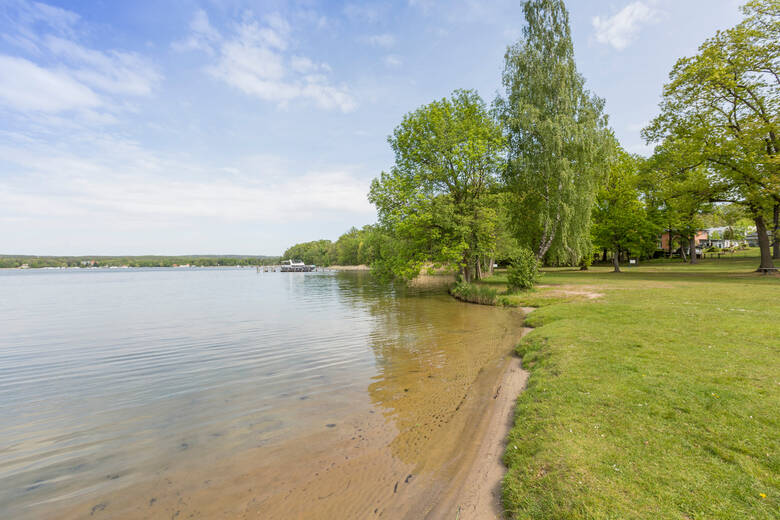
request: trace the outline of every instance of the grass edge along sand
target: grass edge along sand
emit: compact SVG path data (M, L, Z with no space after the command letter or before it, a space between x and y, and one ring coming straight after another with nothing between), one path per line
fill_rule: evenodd
M690 266L675 262L654 262L618 275L598 267L589 271L547 270L542 289L515 297L515 304L540 307L526 319L533 328L516 349L531 374L527 389L520 395L504 458L508 470L503 483L503 501L508 514L514 518L582 519L587 518L778 518L780 504L780 278L753 274L755 259L742 257ZM500 275L486 281L486 285L503 283ZM578 297L598 291L600 298Z

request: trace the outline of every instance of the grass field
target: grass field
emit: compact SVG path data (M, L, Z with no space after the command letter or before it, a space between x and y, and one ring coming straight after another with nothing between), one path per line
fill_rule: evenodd
M733 258L705 261L697 266L665 261L652 262L614 275L607 267L587 271L547 270L538 290L515 298L514 304L541 306L527 318L534 329L517 348L531 374L528 388L518 399L515 425L509 438L505 461L509 469L504 482L504 503L512 518L575 519L711 519L780 519L780 278L752 274L759 261L754 251ZM501 285L500 274L486 284Z

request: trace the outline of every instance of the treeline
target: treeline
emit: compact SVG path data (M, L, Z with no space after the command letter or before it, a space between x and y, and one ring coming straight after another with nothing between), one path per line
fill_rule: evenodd
M360 265L369 265L375 261L378 243L381 238L381 232L374 226L369 225L359 229L354 227L339 237L335 243L330 240L321 240L302 243L297 244L287 249L282 256L285 259L300 260L307 264L320 266L341 265L351 266Z
M279 257L261 256L212 256L208 255L198 256L25 256L0 255L0 268L18 268L24 266L31 268L58 267L120 267L124 266L133 267L169 267L187 265L203 267L210 266L240 266L271 265L279 263Z
M488 273L496 261L515 261L531 252L540 263L586 267L609 252L618 271L620 258L653 256L658 250L661 232L670 234L670 246L695 252L696 234L717 214L736 237L737 221L748 217L756 227L761 251L760 270L773 270L773 258L780 258L780 163L778 149L780 14L776 0L751 0L743 9L743 22L703 43L696 56L678 60L665 87L658 117L642 132L647 142L657 146L649 159L625 152L609 127L603 100L587 90L575 62L568 13L562 0L527 0L523 5L526 22L521 40L507 48L502 79L503 91L489 106L474 90L455 90L449 98L434 101L405 115L388 140L395 155L394 165L372 182L368 199L377 207L378 224L346 233L335 243L320 241L293 246L284 255L320 265L366 263L383 276L411 279L426 265L453 267L466 282Z

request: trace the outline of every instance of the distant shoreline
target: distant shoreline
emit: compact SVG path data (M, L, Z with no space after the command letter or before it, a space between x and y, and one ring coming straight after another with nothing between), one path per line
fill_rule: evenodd
M132 267L174 267L195 266L199 267L210 266L242 266L249 267L278 264L281 257L261 255L254 256L242 255L190 255L168 256L159 255L117 256L55 256L13 255L1 254L0 259L0 268L74 268L107 267L121 268Z

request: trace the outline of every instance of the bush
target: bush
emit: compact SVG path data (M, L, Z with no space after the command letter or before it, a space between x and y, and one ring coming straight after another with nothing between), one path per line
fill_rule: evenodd
M539 262L534 254L528 248L520 248L513 255L512 260L507 272L508 286L509 291L527 290L532 288L539 280L541 276L539 269Z
M463 282L457 282L450 290L451 295L460 300L473 303L488 305L493 305L496 303L497 291L491 287Z

